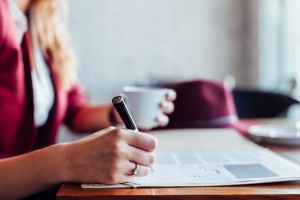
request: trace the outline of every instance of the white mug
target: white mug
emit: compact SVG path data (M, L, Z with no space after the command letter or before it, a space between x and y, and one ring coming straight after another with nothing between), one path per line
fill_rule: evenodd
M168 90L167 88L144 87L134 86L125 86L122 91L122 95L129 110L131 115L137 126L146 129L150 129L158 126L157 119L159 116L163 115L163 111L160 107L160 104L165 101Z

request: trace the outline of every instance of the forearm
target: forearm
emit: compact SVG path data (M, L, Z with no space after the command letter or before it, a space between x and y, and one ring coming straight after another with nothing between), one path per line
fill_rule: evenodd
M90 105L83 108L76 114L72 129L73 128L74 131L81 132L86 132L97 131L101 129L116 125L113 121L112 123L111 115L113 111L113 106L110 104L106 104L108 105L94 106Z
M140 175L144 176L148 174L151 166L153 166L155 159L154 151L157 145L157 141L153 136L132 130L112 128L108 128L71 143L58 144L50 146L46 148L22 155L0 160L0 199L20 199L36 193L63 182L101 183L112 184L127 182L132 181L133 177L132 172L135 163L139 163L143 169Z
M38 192L64 181L63 175L64 167L63 144L59 145L54 145L50 147L40 150L35 151L30 153L18 156L0 160L0 199L18 199Z

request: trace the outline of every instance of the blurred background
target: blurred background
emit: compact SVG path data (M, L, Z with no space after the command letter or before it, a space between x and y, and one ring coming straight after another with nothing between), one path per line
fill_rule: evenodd
M300 90L299 86L300 74L300 25L298 21L300 13L300 0L294 0L84 0L69 0L69 27L80 62L79 73L80 80L91 101L95 103L107 103L121 90L124 85L155 85L168 81L186 80L200 78L210 78L222 80L228 80L237 88L248 88L285 93L300 100ZM74 139L73 136L66 136L58 140Z

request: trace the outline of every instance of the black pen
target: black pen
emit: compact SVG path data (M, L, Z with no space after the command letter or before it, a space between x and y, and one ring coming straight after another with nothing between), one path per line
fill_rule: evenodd
M124 123L126 128L129 129L133 130L137 130L137 127L129 112L129 111L122 96L117 96L112 99L112 102L114 106Z

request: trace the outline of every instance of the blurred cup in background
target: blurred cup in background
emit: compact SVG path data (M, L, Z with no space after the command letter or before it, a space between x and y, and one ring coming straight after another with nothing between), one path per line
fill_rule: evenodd
M163 112L159 105L166 100L166 96L169 89L165 88L146 87L134 86L124 86L121 94L125 100L127 106L131 114L133 119L138 127L145 129L150 129L154 128L158 126L157 119L159 116L163 115Z

